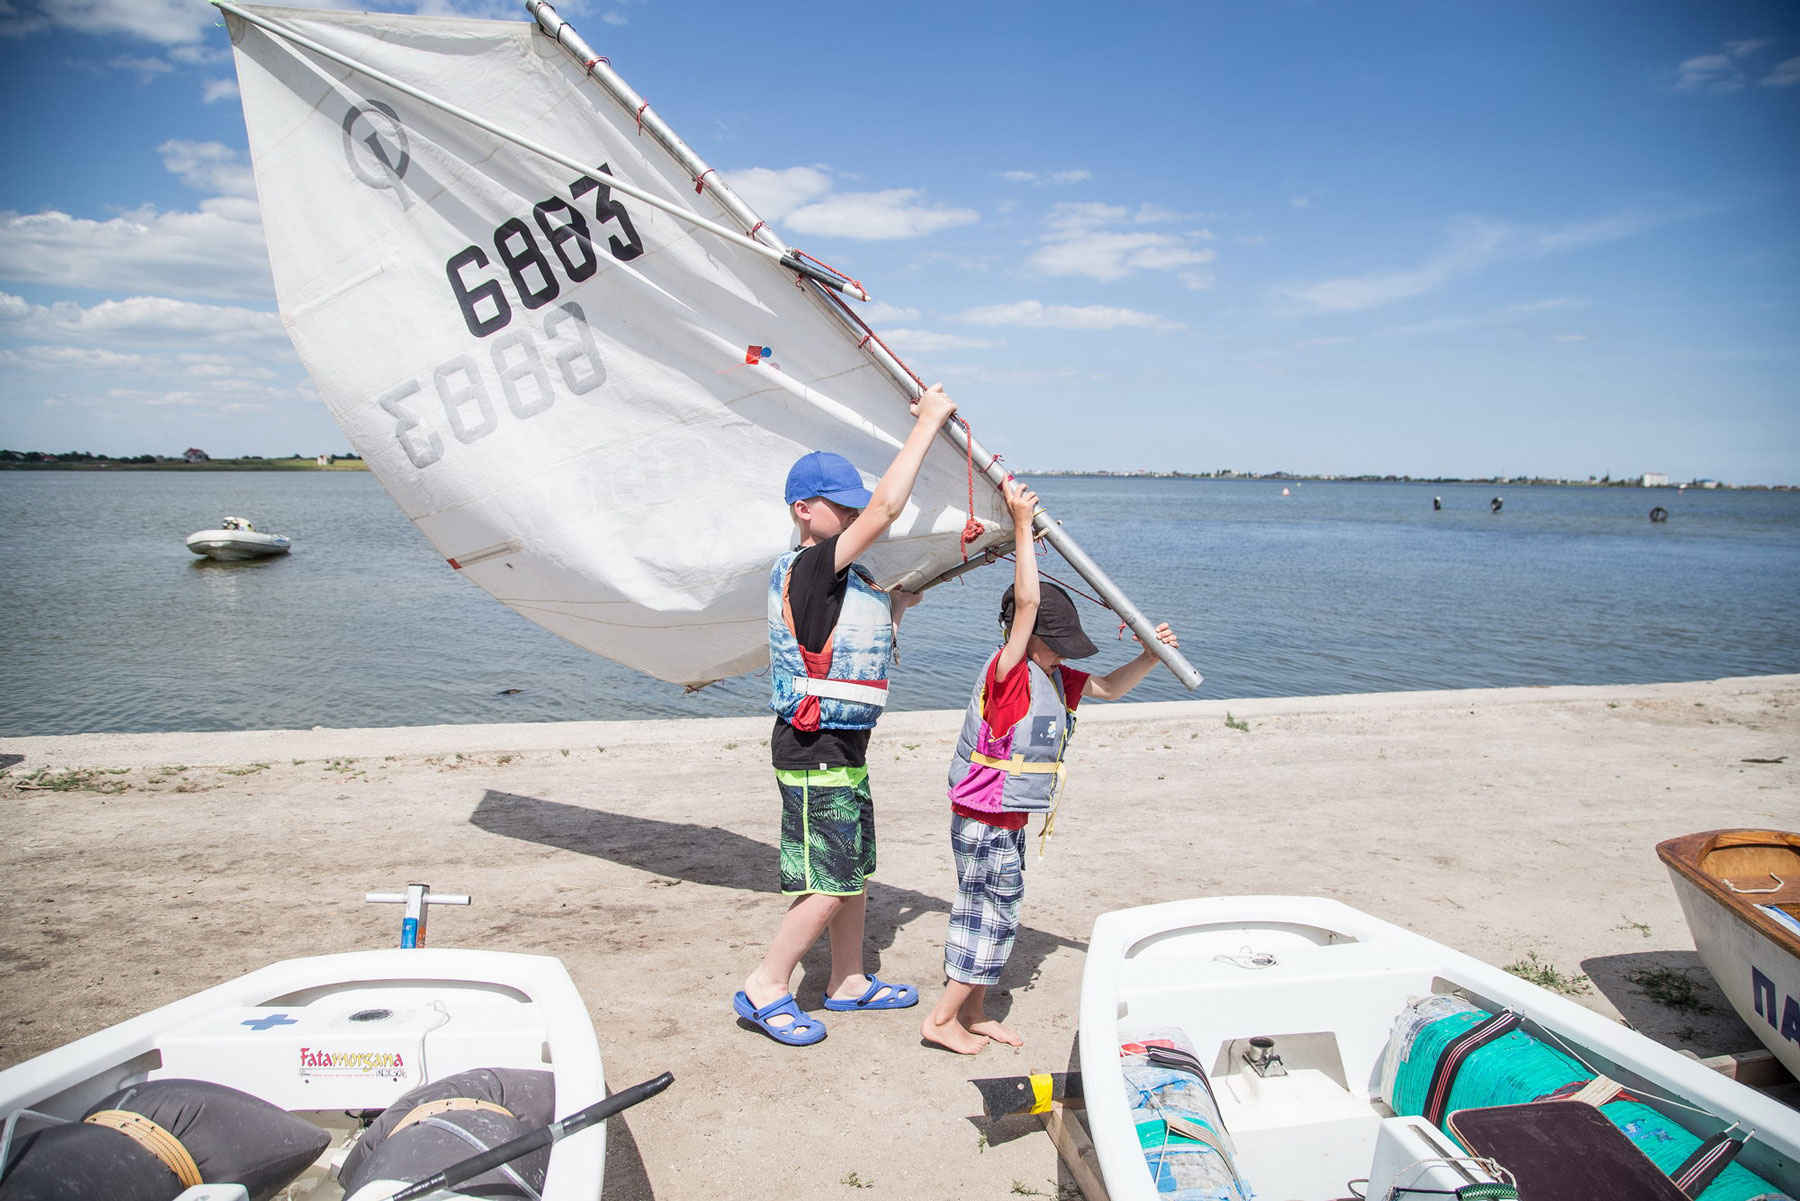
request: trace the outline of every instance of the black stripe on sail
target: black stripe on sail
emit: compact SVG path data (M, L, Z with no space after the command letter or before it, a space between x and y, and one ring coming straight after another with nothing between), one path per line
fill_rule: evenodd
M1720 1132L1705 1141L1678 1167L1671 1173L1671 1178L1676 1186L1690 1198L1698 1198L1735 1158L1744 1143L1725 1132Z
M1423 1115L1434 1127L1442 1124L1450 1093L1456 1077L1469 1056L1477 1049L1517 1028L1522 1020L1519 1014L1507 1009L1482 1021L1448 1043L1438 1057L1428 1091Z

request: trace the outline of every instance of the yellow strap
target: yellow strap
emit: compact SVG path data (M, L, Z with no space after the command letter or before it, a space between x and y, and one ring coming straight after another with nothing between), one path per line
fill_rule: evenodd
M1050 1112L1052 1105L1052 1093L1053 1081L1051 1075L1043 1073L1029 1075L1029 1079L1033 1094L1033 1104L1028 1112L1035 1115Z
M85 1118L84 1122L115 1129L131 1138L168 1168L186 1189L203 1184L197 1164L180 1140L169 1131L143 1115L123 1110L112 1109L99 1111Z
M449 1097L423 1103L410 1110L389 1132L389 1137L417 1122L447 1112L476 1110L494 1113L511 1118L517 1118L512 1112L497 1104L486 1100L463 1097Z
M971 752L970 759L974 763L1004 770L1011 774L1045 774L1061 772L1063 768L1060 762L1026 762L1021 754L1015 754L1009 759L1000 759L977 752Z

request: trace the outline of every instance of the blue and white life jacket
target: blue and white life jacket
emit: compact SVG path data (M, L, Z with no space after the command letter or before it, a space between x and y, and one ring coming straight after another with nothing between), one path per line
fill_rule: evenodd
M816 675L809 671L795 632L788 590L791 568L800 551L794 549L777 560L771 572L768 599L770 653L771 709L796 729L872 729L887 701L887 674L894 644L889 598L862 566L851 564L838 620L820 657L828 656L828 670Z

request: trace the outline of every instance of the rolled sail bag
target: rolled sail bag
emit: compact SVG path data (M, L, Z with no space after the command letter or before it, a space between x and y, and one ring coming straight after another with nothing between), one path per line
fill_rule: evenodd
M1219 1113L1213 1093L1186 1033L1178 1028L1154 1028L1128 1038L1119 1049L1127 1105L1147 1166L1161 1201L1241 1201L1250 1195L1236 1170L1235 1147Z
M1520 1029L1514 1029L1468 1052L1450 1083L1438 1122L1447 1134L1446 1117L1457 1110L1567 1098L1595 1080L1595 1073L1577 1060ZM1382 1060L1382 1097L1398 1115L1426 1115L1441 1056L1457 1039L1494 1016L1463 998L1437 994L1410 1003L1394 1021ZM1616 1089L1598 1105L1599 1112L1616 1126L1666 1174L1673 1175L1701 1146L1703 1140L1632 1093ZM1729 1163L1701 1193L1695 1201L1792 1201L1787 1195L1741 1165Z
M82 1121L38 1130L20 1141L0 1182L0 1201L169 1201L194 1184L241 1183L254 1201L266 1201L303 1172L329 1144L328 1132L248 1093L206 1081L167 1078L116 1091L89 1109Z
M419 1086L396 1100L371 1124L347 1156L338 1176L347 1197L378 1177L415 1181L525 1132L547 1124L554 1118L555 1094L553 1073L544 1069L473 1069ZM483 1113L516 1123L512 1133L479 1147L469 1140L493 1137L500 1123L464 1123L453 1121L457 1114ZM492 1196L519 1196L514 1183L499 1172L461 1186L465 1195L489 1195L478 1191L484 1182L499 1180L514 1192L495 1192ZM520 1167L538 1161L535 1187L541 1188L548 1161L547 1151L518 1160L513 1166L528 1183L533 1178ZM432 1135L411 1134L427 1117L450 1121L463 1132L459 1135L437 1126L425 1125ZM401 1143L399 1150L383 1150L397 1138ZM411 1175L395 1175L403 1169Z
M431 1176L450 1166L524 1135L537 1127L495 1109L449 1109L400 1126L363 1159L355 1175L341 1179L346 1197L354 1201L386 1198L403 1186ZM535 1198L542 1194L551 1152L547 1146L458 1185L449 1196L490 1200Z

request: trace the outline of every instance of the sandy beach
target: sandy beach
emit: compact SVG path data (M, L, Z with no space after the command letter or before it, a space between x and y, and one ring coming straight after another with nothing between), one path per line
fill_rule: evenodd
M776 799L763 716L717 720L0 739L0 1066L279 959L390 943L398 911L362 903L362 892L417 881L475 896L474 907L433 913L432 943L547 953L563 958L590 1007L615 1088L671 1069L677 1084L612 1125L607 1196L625 1201L768 1197L945 1198L1073 1195L1036 1119L983 1120L972 1078L1069 1067L1084 946L1095 915L1114 908L1211 893L1329 895L1503 966L1534 959L1568 981L1577 1000L1670 1045L1706 1056L1757 1047L1701 968L1653 844L1674 835L1723 826L1800 826L1800 675L1690 683L1085 706L1056 834L1044 858L1029 859L1021 936L995 1009L1026 1041L966 1059L920 1045L918 1011L829 1015L830 1037L812 1049L783 1048L736 1023L729 1003L785 907L775 888ZM882 866L869 894L870 968L936 996L952 881L943 786L958 714L916 711L884 718L870 749ZM1631 977L1656 966L1689 973L1713 1013L1678 1012L1651 999ZM826 969L822 946L806 962L796 993L815 1009Z

